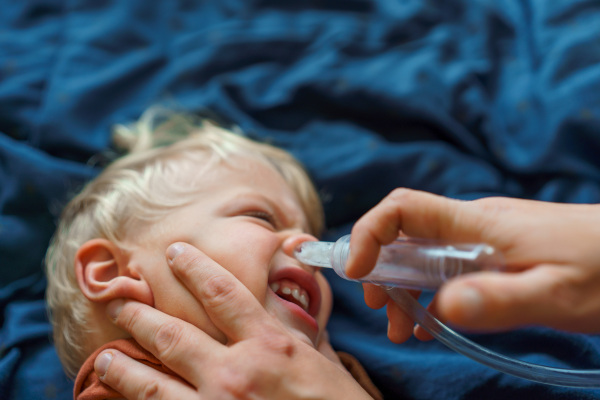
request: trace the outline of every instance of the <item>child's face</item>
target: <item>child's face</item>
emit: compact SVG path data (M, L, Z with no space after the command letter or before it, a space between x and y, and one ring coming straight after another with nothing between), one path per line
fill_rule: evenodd
M189 177L203 189L192 204L175 210L159 221L129 235L133 243L129 261L130 268L149 284L154 297L154 307L171 315L184 319L224 342L226 338L212 323L200 304L171 272L164 257L167 246L179 240L192 244L234 275L249 289L271 315L275 316L295 334L313 345L317 345L331 310L331 292L326 280L319 271L301 264L292 257L292 251L301 241L315 239L307 234L308 222L296 196L284 180L273 168L252 159L237 157L234 164L221 163L197 177Z

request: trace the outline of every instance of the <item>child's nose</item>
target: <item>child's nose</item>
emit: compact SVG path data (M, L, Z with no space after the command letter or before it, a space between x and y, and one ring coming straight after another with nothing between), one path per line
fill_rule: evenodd
M302 243L308 241L317 241L318 239L312 235L305 233L298 233L300 234L295 234L285 238L282 244L282 248L285 254L291 257L294 257L294 250Z

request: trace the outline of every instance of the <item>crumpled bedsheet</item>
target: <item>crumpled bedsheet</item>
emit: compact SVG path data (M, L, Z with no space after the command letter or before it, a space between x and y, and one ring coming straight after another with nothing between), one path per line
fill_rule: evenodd
M157 104L193 112L210 112L239 127L251 137L279 145L293 152L306 166L318 186L327 214L328 240L348 232L353 222L395 187L411 187L465 200L498 195L563 202L600 202L600 3L591 0L515 1L475 0L360 0L276 1L268 0L171 1L5 0L0 13L0 320L0 399L70 399L73 382L65 378L52 346L44 302L43 256L61 208L72 194L101 169L113 124L134 121L147 107ZM364 305L360 285L330 276L336 303L329 329L334 347L357 356L387 399L599 399L600 391L545 386L505 375L471 361L435 342L395 345L387 340L385 310L372 311ZM574 368L600 368L600 337L529 328L509 334L473 336L475 341L511 356L537 363Z

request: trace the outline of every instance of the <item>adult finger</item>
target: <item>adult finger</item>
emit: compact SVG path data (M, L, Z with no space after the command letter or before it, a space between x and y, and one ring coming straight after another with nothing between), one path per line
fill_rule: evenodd
M363 284L365 301L368 306L372 308L377 309L387 305L386 312L389 320L388 327L388 338L395 343L402 343L409 339L413 332L414 321L404 311L404 310L391 300L384 289L378 285L370 284ZM418 299L420 295L420 291L407 290L414 298Z
M385 292L385 290L379 286L374 284L365 283L361 286L363 286L365 302L370 308L377 309L381 308L387 304L389 297Z
M126 355L116 350L106 350L98 355L94 364L95 371L103 382L115 390L128 399L136 399L140 398L149 399L191 399L195 398L195 391L188 385L181 380L173 376L163 373L132 359Z
M424 192L406 189L396 189L387 196L376 206L359 219L353 227L350 246L351 250L346 269L347 276L354 278L358 278L367 274L372 269L379 254L380 247L390 243L399 236L399 230L408 236L428 238L451 238L458 241L468 241L478 237L478 233L483 227L482 218L485 214L477 207L467 208L463 207L464 202L443 197Z
M408 340L412 335L413 331L414 321L403 311L401 307L391 300L388 303L386 310L387 316L389 321L387 335L390 341L394 343L402 343Z
M107 312L113 319L116 325L129 332L140 345L153 354L167 366L187 381L198 385L201 379L200 368L203 362L209 363L212 359L217 358L220 344L205 333L188 323L165 314L147 305L133 301L125 301L119 299L111 302L107 308Z
M235 342L254 337L262 337L282 329L270 316L249 290L228 271L191 245L177 242L170 246L167 250L168 262L176 276L185 284L188 289L203 305L212 322L231 340Z
M404 310L404 309L397 304L392 300L388 298L386 311L389 322L388 325L388 338L395 343L402 343L409 339L413 333L415 322ZM416 299L420 297L421 291L407 290L410 295Z
M569 331L582 332L600 332L600 300L597 295L598 281L579 269L571 266L540 265L523 272L510 274L496 273L479 273L454 279L445 284L440 291L437 307L442 318L459 327L484 331L506 330L526 325L541 325Z

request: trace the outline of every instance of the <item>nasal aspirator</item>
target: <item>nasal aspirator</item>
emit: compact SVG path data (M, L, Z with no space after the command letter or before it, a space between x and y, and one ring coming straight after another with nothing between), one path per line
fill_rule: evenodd
M467 273L481 271L502 271L504 263L502 255L489 245L483 244L453 244L431 239L405 238L399 238L390 244L381 247L378 259L372 272L357 281L375 283L381 285L423 290L435 290L450 278ZM345 273L346 262L350 253L350 235L345 235L335 242L303 242L295 251L295 257L303 264L333 269L340 277L350 280Z
M481 271L501 271L505 269L502 255L490 246L483 244L453 244L427 239L399 238L392 243L381 247L379 256L373 271L357 281L378 284L384 288L392 300L396 303L417 323L438 340L450 348L480 363L505 373L525 379L549 385L582 388L600 388L600 370L583 370L558 368L530 363L499 354L475 343L449 328L431 314L414 298L403 289L435 290L448 279L467 273ZM350 235L346 235L335 242L304 242L295 251L295 257L303 264L333 269L342 278L350 280L345 273L345 267L350 251L349 245Z

